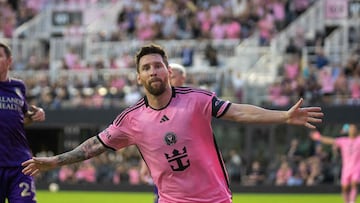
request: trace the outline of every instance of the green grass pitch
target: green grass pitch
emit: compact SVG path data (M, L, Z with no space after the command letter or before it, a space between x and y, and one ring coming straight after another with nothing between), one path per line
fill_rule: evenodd
M148 203L153 203L153 198L152 193L125 192L88 192L68 191L50 192L41 190L37 192L37 197L38 203L104 203L125 202ZM341 203L343 202L340 194L237 194L236 192L233 196L233 203Z

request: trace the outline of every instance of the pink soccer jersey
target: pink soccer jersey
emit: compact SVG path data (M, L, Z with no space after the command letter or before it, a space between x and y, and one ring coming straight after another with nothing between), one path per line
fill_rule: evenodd
M357 138L352 139L348 137L346 137L336 138L335 143L335 145L339 147L341 152L342 160L342 167L341 182L343 185L347 185L351 183L351 181L360 181L360 136L355 137Z
M131 145L136 145L140 151L149 168L154 181L159 190L159 203L183 203L187 202L210 203L231 203L231 197L227 175L221 154L216 144L211 125L212 116L218 118L224 114L232 103L218 99L215 94L205 90L183 87L177 87L173 89L173 95L171 100L167 106L161 109L154 109L149 106L145 97L133 106L126 109L120 114L116 118L113 123L98 135L99 138L104 145L115 150Z

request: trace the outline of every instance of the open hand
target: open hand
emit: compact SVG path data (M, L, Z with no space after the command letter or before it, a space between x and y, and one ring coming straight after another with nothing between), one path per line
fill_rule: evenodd
M39 174L40 172L49 170L53 169L57 167L56 163L57 163L55 158L53 157L33 157L33 158L26 161L22 163L22 166L25 168L21 171L26 175L29 175L34 176Z
M300 108L303 102L303 101L302 97L292 108L288 110L287 115L288 113L288 117L286 122L289 124L299 125L303 125L311 129L315 129L316 127L311 123L318 123L322 122L323 113L320 107L308 107Z
M43 109L34 105L31 105L29 109L29 111L30 117L32 121L38 121L36 122L43 121L45 120L45 113Z

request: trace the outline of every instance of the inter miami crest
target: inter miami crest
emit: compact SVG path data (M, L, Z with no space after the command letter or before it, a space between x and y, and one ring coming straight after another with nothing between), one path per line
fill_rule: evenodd
M183 171L189 167L190 165L190 161L188 158L187 150L185 146L181 149L183 150L173 149L171 153L165 153L165 156L168 162L171 163L170 166L173 171ZM173 132L168 132L164 137L164 139L167 145L173 145L177 142L177 138L175 133Z
M172 132L167 132L164 138L164 139L167 145L172 145L176 143L177 141L176 134Z

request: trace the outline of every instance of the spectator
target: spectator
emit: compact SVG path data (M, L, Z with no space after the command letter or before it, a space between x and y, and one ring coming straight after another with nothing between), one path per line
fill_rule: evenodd
M109 158L109 154L107 153L105 153L98 156L99 157L94 157L94 165L96 168L96 182L99 183L110 183L112 182L112 178L114 173L114 169L112 164L110 164Z
M246 176L245 177L243 184L247 186L251 186L262 185L264 182L266 178L266 177L265 173L261 167L261 165L259 161L253 161L251 165L251 167L248 172Z
M87 160L87 161L82 162L77 170L76 169L75 175L76 181L79 183L95 183L96 181L96 169L92 163L91 160Z
M212 26L210 30L210 34L212 39L216 40L220 40L225 38L226 34L226 24L224 24L224 22L223 18L219 18L217 19L216 19L214 24Z
M132 185L136 185L140 184L140 175L139 168L136 166L131 166L128 171L127 174L128 172L129 179L129 183Z
M289 42L286 47L285 49L285 53L291 55L300 57L301 55L301 51L299 47L295 44L295 41L293 37L292 36L289 40Z
M317 69L321 69L325 66L329 64L329 60L328 59L325 55L323 48L319 47L317 47L316 50L315 62Z
M65 183L75 183L76 181L75 174L74 165L66 165L61 167L58 173L58 178L60 182Z
M229 175L231 181L237 183L241 182L242 170L242 161L240 155L234 150L230 150L229 153L229 159L227 162L227 167Z
M360 104L360 75L356 73L354 73L349 85L350 85L351 96L349 104Z
M269 6L274 15L274 19L276 30L281 30L285 27L286 19L285 2L286 1L280 0L271 0Z
M280 166L276 174L276 176L275 185L279 186L283 186L287 184L288 181L293 174L292 170L287 161L283 161Z
M309 170L306 161L302 160L303 161L300 161L295 170L292 176L288 179L287 184L289 186L299 186L304 185L306 180L308 179L309 175Z
M127 172L127 168L123 165L125 164L120 164L115 167L115 171L113 175L112 183L116 185L117 185L124 182L129 182L129 174Z
M342 69L339 74L335 80L334 85L334 93L336 98L335 99L335 104L341 104L345 105L347 104L346 100L347 102L348 95L350 95L349 88L349 82L347 77L346 76L344 71Z
M208 62L210 66L217 66L219 65L218 58L218 54L216 49L215 49L211 43L209 43L206 45L205 52L205 58Z
M268 46L270 45L270 41L274 34L275 33L274 18L271 12L269 11L267 11L261 18L258 23L257 25L260 33L259 45L262 46Z
M334 93L334 86L335 80L332 75L330 67L324 67L320 70L319 71L319 82L321 87L321 91L322 97L324 103L327 104L331 103L331 100Z
M306 185L308 186L312 186L317 185L321 183L323 179L323 175L321 167L321 162L319 158L315 157L311 157L309 158L308 159L309 168L310 170L308 178L307 176Z
M185 67L191 67L193 65L194 49L188 44L186 44L181 51L182 66L183 65Z
M300 151L299 140L297 138L293 138L290 143L290 145L286 152L287 156L287 158L291 166L293 166L295 165L304 158L304 156L301 150Z
M268 90L268 95L270 104L276 106L287 106L290 102L290 98L284 94L282 85L281 84L281 80L282 79L278 78L273 82L275 83L271 84Z
M237 39L241 38L241 25L237 20L233 18L228 17L224 20L226 20L225 27L225 38L228 39Z

